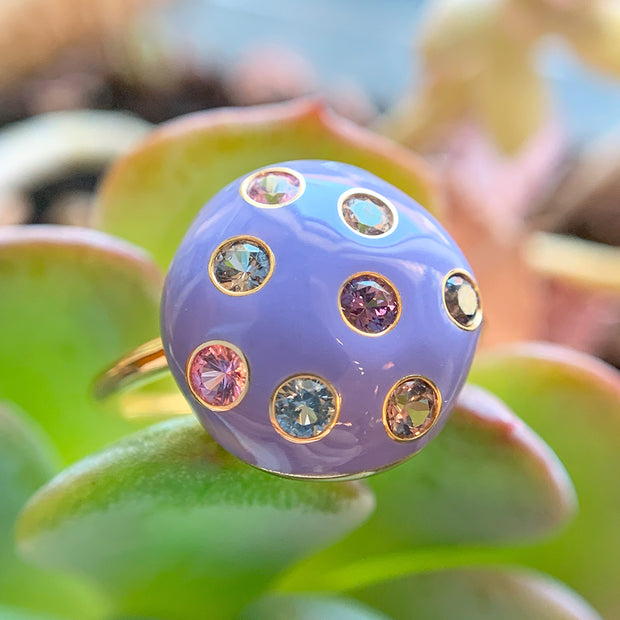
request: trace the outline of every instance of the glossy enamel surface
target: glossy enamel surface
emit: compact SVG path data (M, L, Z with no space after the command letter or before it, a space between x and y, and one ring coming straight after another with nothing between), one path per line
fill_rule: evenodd
M360 475L385 469L422 449L443 427L469 370L480 330L461 330L447 314L442 296L444 277L455 268L472 272L459 249L439 224L420 205L399 190L364 170L341 163L318 161L295 161L273 164L302 174L306 185L304 193L292 203L277 209L261 209L243 199L239 189L246 176L225 187L201 210L178 249L168 274L162 302L162 338L172 373L206 430L230 452L257 467L288 476L330 478ZM274 391L286 378L296 374L316 375L327 379L338 392L341 407L337 422L328 434L311 443L288 442L274 428L270 420L270 402ZM230 342L241 350L248 361L251 379L246 395L237 407L225 412L210 411L196 400L186 382L186 361L197 346L212 339ZM402 304L400 317L394 328L372 339L354 331L342 318L338 304L341 284L356 273L379 273L396 287ZM277 265L267 284L251 294L238 297L223 294L209 279L208 266L211 255L224 240L245 234L264 241L272 251ZM440 391L443 405L435 424L424 436L410 442L397 442L387 434L383 422L383 405L390 388L408 375L427 377ZM366 188L387 198L398 212L398 224L388 236L363 237L344 224L338 209L339 196L352 188Z

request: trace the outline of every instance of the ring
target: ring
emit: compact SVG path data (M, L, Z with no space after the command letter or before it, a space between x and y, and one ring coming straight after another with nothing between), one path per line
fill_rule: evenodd
M121 395L123 417L131 419L143 418L154 419L164 417L191 414L191 409L180 393L160 392L135 392L136 388L149 384L169 374L169 369L165 355L161 338L155 338L132 350L95 378L92 391L96 400L104 400L116 395Z
M102 400L122 391L133 389L157 379L169 371L161 338L156 338L141 345L124 356L101 374L95 381L93 390L96 398Z
M452 238L422 206L394 186L360 168L336 161L289 161L251 172L225 187L203 206L179 247L166 277L161 304L161 336L130 352L96 379L94 390L97 398L106 398L172 373L182 396L135 394L133 414L152 410L154 401L161 411L186 412L188 403L207 432L228 451L259 469L293 478L334 479L362 477L392 467L422 450L444 426L470 368L482 321L481 296L470 267Z

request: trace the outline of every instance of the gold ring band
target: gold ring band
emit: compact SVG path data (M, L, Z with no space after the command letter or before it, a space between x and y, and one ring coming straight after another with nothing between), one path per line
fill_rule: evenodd
M95 398L102 400L120 392L135 388L158 379L168 372L168 366L161 338L156 338L141 345L124 356L95 379L93 390Z

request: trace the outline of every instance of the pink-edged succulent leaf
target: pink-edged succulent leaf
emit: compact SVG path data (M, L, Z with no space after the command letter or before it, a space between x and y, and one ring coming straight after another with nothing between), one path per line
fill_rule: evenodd
M579 289L619 296L620 292L620 248L604 244L567 236L548 233L536 233L529 238L525 250L525 257L530 266L542 275L567 284L579 287Z
M282 580L281 588L295 591L302 584L309 589L330 589L348 581L349 565L389 554L411 554L415 564L415 553L430 546L497 544L537 538L547 535L566 522L574 508L573 488L562 465L549 447L499 400L480 388L466 387L449 423L436 440L414 458L389 471L367 480L377 496L377 508L367 522L335 546L293 568ZM402 574L397 561L386 567L378 566L377 579L385 569L389 574ZM452 562L459 563L459 548L451 549ZM408 558L403 570L412 569Z
M90 393L94 376L129 349L158 334L157 313L162 279L158 269L145 254L130 245L98 232L84 229L40 226L36 227L7 227L0 230L0 397L16 403L36 419L57 446L67 462L86 454L132 429L131 424L110 414L92 400Z
M100 611L99 598L84 585L67 577L29 566L15 555L13 531L17 515L30 496L56 473L60 459L42 430L22 411L17 412L15 406L2 402L0 408L0 620L18 618L38 618L38 613L46 611L68 617L78 617L90 620ZM2 605L16 606L10 609Z
M447 154L442 166L442 182L446 197L443 223L463 251L472 267L483 295L485 320L482 335L482 345L487 346L541 337L541 319L546 300L541 291L540 276L524 261L523 250L525 235L523 219L537 194L541 192L557 167L563 148L563 140L557 124L550 124L534 136L516 157L507 158L500 153L497 146L477 128L469 124L452 133L449 141Z
M575 592L545 575L519 569L501 569L485 567L431 572L413 575L354 590L350 594L372 607L387 613L395 620L409 620L413 618L431 618L435 620L453 620L457 618L473 620L521 620L528 618L539 620L601 620L597 612Z
M163 618L231 618L266 588L270 581L293 561L341 538L359 525L374 508L373 493L360 481L323 484L286 480L249 467L223 450L205 433L195 418L188 416L156 425L121 441L65 471L35 495L22 514L17 530L20 551L31 562L87 576L107 592L115 603L117 614Z
M130 240L149 250L161 266L167 267L186 230L202 206L216 193L236 178L262 166L293 159L322 159L342 161L359 166L394 184L432 211L437 209L437 197L433 177L428 167L414 153L329 112L319 101L301 100L290 103L239 109L228 109L192 114L166 124L154 132L144 143L114 166L103 183L99 199L98 220L102 229Z
M478 357L471 377L473 381L495 392L522 418L552 446L566 467L575 485L579 502L578 516L558 537L534 548L517 550L510 557L556 576L581 592L607 617L620 617L620 592L616 586L620 567L620 485L617 478L620 467L620 374L614 369L591 357L558 346L539 344L525 344L483 354Z

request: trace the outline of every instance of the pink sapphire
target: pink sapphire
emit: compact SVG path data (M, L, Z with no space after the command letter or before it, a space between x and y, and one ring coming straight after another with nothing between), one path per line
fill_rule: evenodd
M352 278L345 283L341 292L340 299L341 310L344 317L353 328L366 334L375 335L384 332L393 326L398 319L400 310L398 296L392 285L385 279L373 274L362 274Z
M245 393L248 377L248 370L244 357L230 347L219 343L214 343L206 345L194 353L189 365L188 378L193 392L206 406L218 409L227 409L232 407L242 398Z
M257 174L251 178L246 190L249 198L255 202L266 205L276 206L288 204L300 195L301 191L301 182L299 178L293 174L282 170L267 170Z

